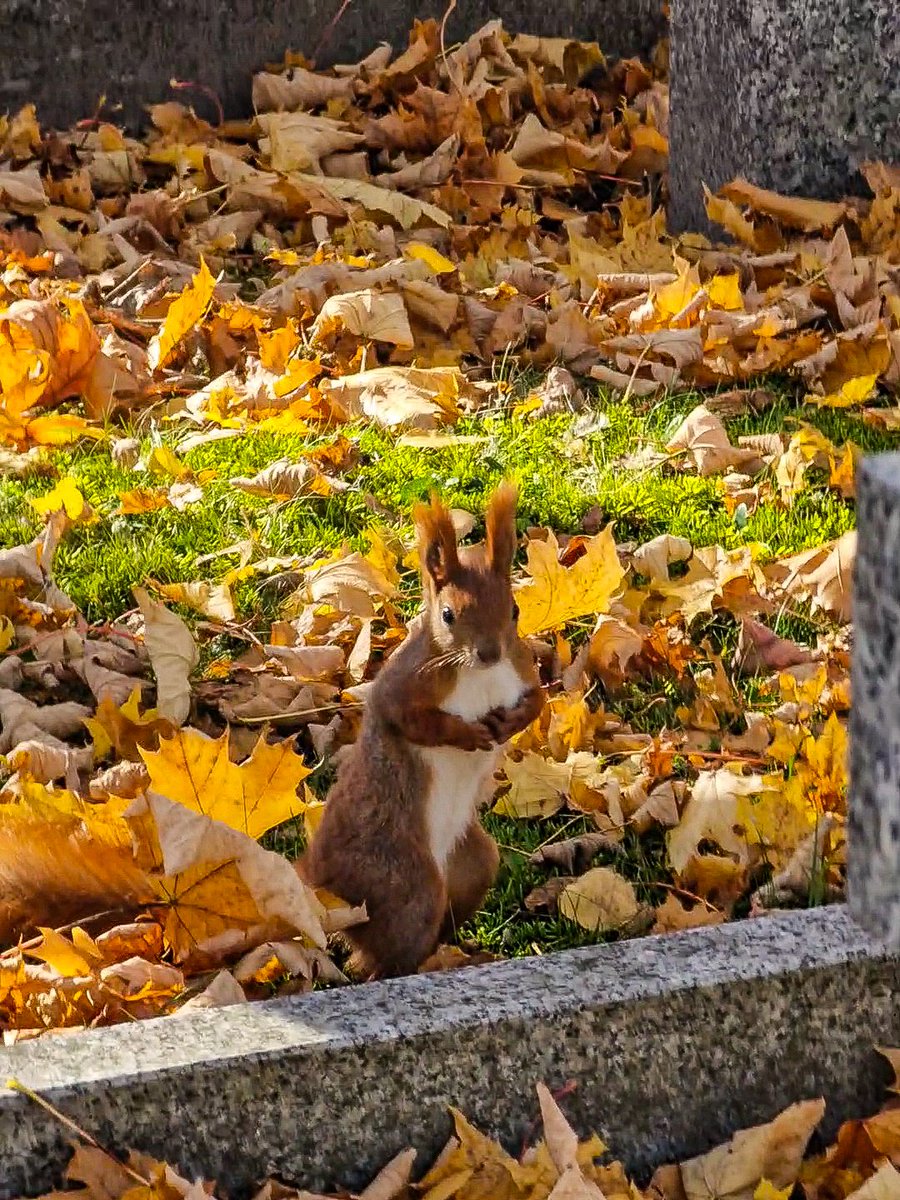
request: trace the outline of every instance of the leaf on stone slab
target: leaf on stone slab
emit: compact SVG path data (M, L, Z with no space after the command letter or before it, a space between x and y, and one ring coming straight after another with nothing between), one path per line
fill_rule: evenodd
M731 1140L708 1153L681 1164L679 1171L687 1200L754 1200L754 1193L764 1178L778 1188L793 1186L797 1179L806 1146L814 1130L824 1116L825 1104L822 1099L794 1104L769 1123L738 1132Z
M598 867L592 869L569 885L559 897L558 910L565 917L576 922L588 931L597 932L620 930L635 920L642 909L631 883L611 868Z
M174 1015L206 1009L225 1007L248 1002L242 986L230 971L221 970L213 978L204 990L187 1001L176 1010Z
M726 914L701 902L695 903L690 909L674 894L670 893L663 904L655 908L655 922L652 929L653 934L673 932L686 929L717 925L725 922Z
M758 187L739 177L719 189L718 195L739 205L743 205L764 216L770 217L782 225L806 232L834 229L850 212L844 202L830 202L793 196L783 196L776 192Z
M144 588L134 588L134 593L144 618L144 637L157 683L157 712L176 726L182 726L190 711L191 695L189 675L199 662L199 653L190 630L181 618L151 598Z
M527 551L526 579L514 590L520 613L518 626L520 634L525 637L559 627L569 620L607 612L612 598L620 587L624 573L616 551L611 528L607 528L585 542L585 552L568 567L561 565L557 540L551 532L545 540L529 540Z
M358 1200L393 1200L406 1192L410 1182L412 1169L416 1158L416 1150L411 1148L399 1152L383 1167L372 1181L360 1194Z

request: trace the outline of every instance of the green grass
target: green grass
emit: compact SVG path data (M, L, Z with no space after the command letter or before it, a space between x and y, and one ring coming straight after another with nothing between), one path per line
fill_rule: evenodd
M149 578L165 583L220 576L238 561L235 553L198 567L197 559L249 539L262 555L319 555L343 544L365 549L374 506L387 512L398 530L408 530L410 506L437 487L449 504L479 512L488 493L501 478L512 475L520 485L519 526L547 524L561 532L576 532L585 513L596 505L614 526L617 541L642 541L666 532L687 538L696 546L718 543L728 548L759 542L770 556L805 550L838 536L854 524L854 505L821 485L802 493L791 510L761 505L742 526L725 509L717 480L661 468L626 472L618 460L645 444L664 445L668 434L702 397L682 392L644 409L597 393L593 413L603 421L567 416L545 420L517 419L502 412L460 422L458 432L484 435L485 443L430 450L401 446L395 436L367 426L342 430L358 444L359 462L346 476L349 488L326 499L305 496L282 504L252 497L229 485L233 475L251 475L278 458L295 458L318 439L253 432L201 446L184 456L192 472L214 471L200 501L181 512L165 509L139 516L115 516L119 492L167 482L139 472L115 468L103 442L53 455L58 472L74 476L100 520L72 530L58 551L55 576L90 622L107 621L133 606L132 587ZM504 848L501 875L485 909L462 933L485 949L506 955L541 952L596 940L563 918L531 915L523 906L526 894L549 874L528 864L528 855L538 844L590 828L583 818L560 817L544 822L516 822L489 815L486 822ZM803 407L786 387L775 405L761 417L744 417L729 424L729 435L789 430L801 420L816 426L839 446L851 440L867 452L898 447L900 436L875 431L848 413ZM637 729L655 731L672 722L682 696L669 679L642 688L631 686L601 700ZM27 501L49 490L49 480L34 478L0 485L0 546L11 546L36 536L42 522ZM658 903L664 896L665 866L661 843L628 839L614 856L615 865L637 884L640 898ZM235 590L239 615L262 633L279 613L284 597L265 583L247 582ZM707 620L693 640L709 637L715 648L730 648L736 637L736 623L725 615ZM817 628L800 610L782 617L777 631L811 641ZM268 841L279 849L295 855L303 833L292 826ZM179 430L165 430L163 441L175 447ZM310 781L324 790L328 777L323 770Z

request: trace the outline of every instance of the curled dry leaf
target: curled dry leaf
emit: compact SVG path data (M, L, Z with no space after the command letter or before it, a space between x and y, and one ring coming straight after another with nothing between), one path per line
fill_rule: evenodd
M739 1132L728 1142L703 1155L683 1163L679 1168L684 1193L688 1200L753 1200L762 1181L767 1180L777 1188L792 1188L798 1177L803 1156L808 1142L825 1111L825 1101L813 1100L793 1105L769 1123Z
M624 928L633 922L641 910L633 885L613 869L606 867L598 867L592 869L569 885L559 896L558 909L561 914L592 932L616 931Z
M580 874L586 870L596 855L603 850L616 850L618 843L605 832L593 832L549 844L541 847L531 855L529 862L534 866L556 867L568 873Z
M181 618L151 598L144 588L135 588L134 593L144 617L144 636L157 684L157 712L178 727L185 722L190 711L191 697L189 675L199 662L198 650L190 630Z

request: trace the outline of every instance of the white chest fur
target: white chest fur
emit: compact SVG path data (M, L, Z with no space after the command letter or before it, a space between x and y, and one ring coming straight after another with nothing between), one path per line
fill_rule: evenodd
M485 751L466 751L450 747L443 746L423 749L421 753L430 775L426 805L426 820L431 851L442 872L453 848L468 828L487 779L493 772L500 754L500 747ZM494 708L514 706L522 696L524 682L510 661L502 659L495 666L463 672L455 688L444 700L442 709L469 721L478 721Z

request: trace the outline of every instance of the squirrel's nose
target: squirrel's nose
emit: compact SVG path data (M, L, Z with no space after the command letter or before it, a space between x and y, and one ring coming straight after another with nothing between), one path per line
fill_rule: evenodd
M500 657L500 652L499 647L495 646L488 646L477 648L477 656L480 662L485 665L492 665L498 662Z

